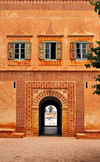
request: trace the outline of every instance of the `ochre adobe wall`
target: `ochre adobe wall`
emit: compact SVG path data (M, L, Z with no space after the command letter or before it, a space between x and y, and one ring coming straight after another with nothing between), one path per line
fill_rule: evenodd
M97 84L97 82L93 81L89 81L88 84L88 88L86 88L86 84L84 84L84 118L85 124L84 122L84 127L85 131L87 128L87 130L100 129L100 96L96 94L93 94L94 90L91 86L93 86L93 84Z
M32 102L27 104L26 83L37 82L75 82L76 88L75 93L75 97L76 95L74 106L76 106L76 112L74 112L76 115L75 132L79 133L83 133L87 129L100 129L100 122L99 118L100 114L99 107L99 97L96 95L92 95L92 91L91 86L94 81L94 77L100 73L100 70L91 68L87 70L84 65L84 61L70 61L70 42L76 41L87 41L92 42L95 46L95 41L99 40L100 23L100 19L97 13L95 13L92 6L87 1L75 2L64 1L58 2L59 1L51 2L47 3L43 1L40 3L32 2L24 3L16 1L12 2L0 1L0 60L0 91L2 92L0 95L0 127L10 127L14 128L16 125L16 131L19 132L29 133L29 136L32 132L32 129L28 132L26 128L27 113L26 111L27 106L32 106ZM56 35L60 35L59 38L55 36L47 37L42 37L40 41L49 40L57 40L62 43L62 59L56 64L43 63L45 61L40 61L38 57L38 52L39 48L38 46L40 39L39 35L42 35L46 33L50 25L51 21L51 26ZM8 61L8 56L7 52L8 48L8 42L15 40L27 40L27 42L31 42L32 46L31 60L24 61ZM93 36L83 36L71 37L67 36L77 32L81 29L86 33ZM16 89L13 89L13 82L16 82ZM28 115L32 116L32 113L31 109ZM24 33L24 37L19 34L20 32ZM88 88L85 87L87 81L88 83ZM32 93L30 93L30 99L32 99ZM20 29L18 28L20 23ZM65 123L70 125L71 121L70 123ZM31 125L29 120L29 122L31 128ZM67 114L67 112L64 113Z
M0 69L3 70L28 70L48 70L46 69L53 70L66 70L71 69L71 70L75 69L75 70L79 69L82 70L82 69L86 70L82 61L79 61L79 63L75 62L75 64L71 63L70 60L70 41L71 39L67 35L72 34L78 32L82 26L83 30L89 34L91 34L95 36L88 39L89 38L82 38L78 37L77 41L80 40L84 40L93 41L94 45L96 40L99 40L99 36L100 20L97 13L94 12L93 7L88 3L90 2L76 3L77 2L71 3L56 3L58 2L52 3L26 3L19 2L15 3L0 3L0 45L1 49L0 62ZM38 58L38 54L39 46L38 48L39 39L37 36L41 34L45 34L50 26L50 22L51 22L51 26L53 30L58 34L55 35L63 35L62 40L62 58L61 63L57 64L58 65L53 64L53 65L46 64L46 66L40 66L40 64ZM15 34L16 32L16 36L12 38L14 39L13 40L22 40L24 39L32 43L32 47L31 60L27 62L28 61L23 61L26 62L25 64L20 62L10 64L8 61L7 51L8 49L8 42L12 40L13 39L8 38L7 35ZM21 29L25 34L26 36L28 35L32 35L32 37L31 38L21 37L18 39L18 37L17 37L19 33L17 33L19 24ZM64 6L61 8L59 7Z
M16 128L16 89L13 88L13 82L11 81L0 81L0 128L4 128L2 127L9 128Z

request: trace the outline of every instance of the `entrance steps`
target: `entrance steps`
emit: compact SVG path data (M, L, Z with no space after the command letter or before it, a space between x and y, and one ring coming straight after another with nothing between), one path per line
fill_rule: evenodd
M6 128L0 128L0 138L23 138L24 137L24 133L16 133L16 129Z
M84 133L76 133L76 138L79 139L100 139L100 130L85 130Z

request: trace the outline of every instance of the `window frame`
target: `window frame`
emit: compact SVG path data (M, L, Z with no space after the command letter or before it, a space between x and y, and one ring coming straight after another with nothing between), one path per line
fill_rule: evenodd
M20 53L21 47L19 46L20 47L19 50L19 58L17 58L19 59L15 58L15 44L17 44L17 43L21 45L22 44L24 44L28 41L13 41L14 45L14 59L12 60L19 61L17 60L22 61L27 60L24 58L21 59L21 51ZM26 51L25 52L26 54Z
M86 55L87 53L87 45L88 41L75 41L77 47L77 44L81 44L81 50L80 48L81 51L80 56L81 54L81 58L77 58L77 48L75 46L76 50L75 48L76 55L76 59L75 60L79 61L83 60L87 60L87 58L82 58L82 44L86 44Z
M59 41L44 41L44 61L57 61L57 42ZM55 43L56 45L56 49L55 47L56 50L55 55L55 59L51 59L51 43ZM46 53L45 54L46 47L46 43L50 43L50 54L49 59L45 57Z

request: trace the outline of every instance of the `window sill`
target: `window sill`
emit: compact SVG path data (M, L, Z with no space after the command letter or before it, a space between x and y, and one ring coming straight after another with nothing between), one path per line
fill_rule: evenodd
M77 59L74 61L89 61L86 59Z
M62 60L51 60L53 61L49 60L38 60L38 65L41 66L62 66Z
M45 59L42 61L59 61L56 59Z
M90 63L90 60L82 60L84 59L78 60L71 60L70 58L70 65L72 65L83 66L87 63Z
M31 60L8 60L7 65L10 66L31 66Z
M24 59L15 59L11 61L20 61L18 62L24 61L28 61Z

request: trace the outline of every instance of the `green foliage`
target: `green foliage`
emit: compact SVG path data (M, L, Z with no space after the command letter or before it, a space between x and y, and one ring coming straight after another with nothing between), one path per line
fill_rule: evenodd
M100 84L95 84L91 87L96 89L93 94L97 94L100 95ZM95 81L99 81L100 83L100 75L96 76L98 77L94 77L95 79Z
M51 113L54 108L52 106L48 106L50 107L47 109L49 109L49 113Z
M99 69L100 67L100 41L96 41L96 42L98 46L94 48L91 48L91 50L86 56L89 61L90 59L90 63L89 64L85 64L86 68L90 68L91 66ZM97 94L100 95L100 84L95 84L91 87L96 89L93 94ZM100 82L100 75L96 76L98 77L93 77L96 79L94 80Z
M86 55L88 56L86 56L89 61L90 59L90 63L89 64L85 64L86 68L90 68L91 66L96 68L99 69L100 67L100 41L96 41L96 42L98 46L94 48L91 48L91 51ZM100 16L100 1L95 1L97 2L90 1L90 4L96 7L94 7L95 12L98 12L99 18ZM100 95L100 84L95 84L91 87L94 88L95 88L95 90L93 94L97 94ZM100 82L100 75L96 76L98 77L93 77L96 79L94 80Z
M98 12L98 15L100 15L100 1L95 1L97 2L90 1L90 4L96 7L94 7L95 12Z
M90 60L90 64L85 64L86 68L90 68L91 65L91 66L99 69L100 68L100 41L96 41L96 43L98 44L98 46L94 48L91 48L91 51L86 56L88 60ZM93 54L93 53L95 53ZM94 54L96 54L94 55Z

